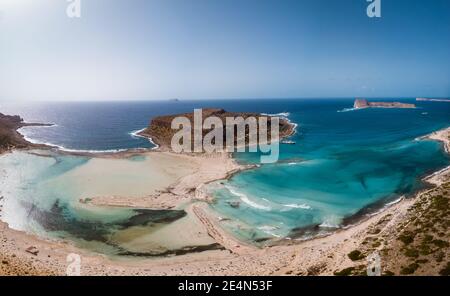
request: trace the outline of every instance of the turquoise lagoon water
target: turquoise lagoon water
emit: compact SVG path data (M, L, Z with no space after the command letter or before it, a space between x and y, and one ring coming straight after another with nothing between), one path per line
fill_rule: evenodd
M107 207L97 207L80 203L79 199L83 196L84 189L69 173L89 161L89 157L74 156L52 151L37 150L28 152L14 152L0 156L0 188L2 220L8 223L10 227L50 238L59 238L72 240L76 245L90 250L112 255L129 254L134 255L143 253L153 255L170 251L156 242L150 246L139 248L125 248L129 243L142 238L168 224L185 216L185 211L147 210ZM120 174L122 178L132 177L132 172ZM131 157L128 161L139 161L143 156ZM109 180L114 183L121 180ZM133 235L133 231L137 231L137 235Z
M2 106L1 113L20 114L28 121L57 123L55 127L22 129L23 134L35 141L55 144L70 150L114 150L154 147L148 140L132 136L133 131L144 128L152 117L170 113L192 112L193 108L217 107L232 111L248 111L272 114L285 113L291 121L298 124L297 133L291 138L296 145L282 145L279 163L263 165L259 168L237 174L229 180L216 182L208 186L216 201L210 206L222 216L230 219L223 222L224 226L240 238L255 241L279 237L301 238L318 232L331 230L344 224L352 223L351 219L367 210L372 211L405 195L411 194L422 187L421 177L448 165L449 160L440 143L416 138L450 125L450 103L418 102L418 109L379 109L351 110L353 99L293 100L274 100L233 100L211 101L151 102L58 103L21 106L15 105ZM102 243L96 249L100 251L111 246L108 242L115 234L130 227L130 222L145 224L145 219L151 220L155 213L145 213L130 209L85 209L76 203L77 189L69 180L55 182L51 181L85 162L87 158L55 154L45 157L17 153L0 158L1 190L14 198L10 205L14 210L4 209L2 218L18 228L28 227L32 231L46 233L50 231L63 237L80 240L89 246L93 241ZM255 153L237 153L233 156L241 163L259 163L259 155ZM147 231L152 231L152 223ZM180 218L175 214L173 220Z
M375 211L387 204L394 202L402 196L408 196L424 186L420 181L421 177L449 164L448 156L443 152L441 143L416 139L420 136L449 125L450 115L450 104L433 105L425 104L416 109L374 109L356 110L346 109L336 101L321 101L284 110L289 112L289 119L299 124L298 133L291 138L296 145L281 145L281 158L278 163L263 165L259 168L238 174L226 182L217 182L211 185L210 190L217 198L213 208L225 216L232 217L232 221L223 223L232 231L244 239L259 240L272 237L304 238L319 232L326 232L352 222L363 214ZM241 163L258 163L259 155L253 153L239 154L234 155Z

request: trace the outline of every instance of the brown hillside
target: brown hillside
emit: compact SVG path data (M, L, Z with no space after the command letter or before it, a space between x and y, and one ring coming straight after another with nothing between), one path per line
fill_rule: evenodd
M139 134L143 136L149 137L163 149L169 149L172 137L179 131L171 128L171 123L174 118L181 116L189 119L193 128L194 124L194 112L188 113L155 117L155 118L151 120L149 127ZM203 120L208 117L213 116L220 118L225 126L225 119L228 117L241 117L245 119L249 117L254 117L258 119L262 117L270 119L270 116L258 114L259 113L235 112L229 112L222 109L202 109L203 112L202 116ZM294 125L284 118L280 118L280 138L288 137L294 133ZM203 128L202 132L204 137L211 130ZM268 120L268 137L270 140L270 120ZM246 128L246 144L248 144L248 128ZM235 136L235 143L237 142L236 135ZM224 140L225 138L225 129L224 131ZM192 141L193 143L193 136Z

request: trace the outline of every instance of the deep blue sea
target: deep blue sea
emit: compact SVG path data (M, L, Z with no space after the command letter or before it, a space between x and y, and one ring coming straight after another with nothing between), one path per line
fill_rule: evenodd
M416 109L380 109L347 110L353 106L353 99L255 99L251 100L124 102L35 103L27 105L1 104L0 112L8 114L19 114L29 122L56 123L55 127L32 127L21 130L26 137L37 142L54 144L69 150L103 151L153 147L149 140L131 135L134 131L145 128L153 116L177 113L190 112L195 108L219 107L229 111L258 112L271 114L286 113L291 121L298 124L297 133L290 138L296 145L281 145L280 163L263 165L259 168L237 174L229 180L214 183L209 188L216 198L212 208L231 220L225 224L228 229L244 239L255 240L270 237L294 237L304 235L304 229L314 226L324 230L338 227L367 207L396 201L401 196L410 194L423 187L420 177L447 166L450 162L440 143L416 138L450 125L450 102L416 102L412 100L402 100L418 104ZM239 161L245 163L258 163L260 155L253 153L241 153L233 155Z

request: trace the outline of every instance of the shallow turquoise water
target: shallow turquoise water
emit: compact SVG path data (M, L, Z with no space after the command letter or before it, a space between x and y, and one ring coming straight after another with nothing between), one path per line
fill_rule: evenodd
M184 211L146 210L123 208L87 206L79 202L84 188L79 187L77 181L65 174L90 161L88 157L63 155L56 152L35 150L30 152L16 152L0 156L0 173L1 219L15 229L37 234L44 237L69 239L81 247L94 251L112 255L123 253L156 252L165 252L163 247L153 250L148 248L128 250L124 245L128 242L151 233L156 229L185 216ZM146 231L117 240L115 238L123 231L128 231L134 229L146 228ZM143 156L130 158L129 161L141 161Z
M302 108L285 109L290 113L289 118L300 125L297 134L290 139L297 143L293 145L282 145L281 158L279 163L264 165L260 168L241 173L225 182L217 182L211 185L210 189L216 197L216 202L212 207L224 216L232 217L232 222L223 222L228 229L243 238L255 240L274 237L303 237L321 232L328 231L352 222L351 218L357 218L364 209L373 211L405 195L410 195L424 186L420 181L421 177L449 164L449 158L443 151L441 143L416 138L449 125L450 112L449 105L424 105L417 109L372 109L343 112L337 112L343 109L340 101L304 104ZM259 163L259 155L250 153L242 154L235 153L235 157L242 163Z
M418 109L373 109L346 111L353 106L353 99L293 100L244 100L157 102L52 103L28 106L3 106L2 113L22 114L27 121L53 122L58 126L47 128L38 127L25 129L23 133L39 142L46 142L75 150L103 150L153 147L147 140L134 137L129 133L146 126L152 117L165 114L191 112L193 108L216 107L232 111L271 113L287 112L291 121L299 124L298 131L291 139L296 145L281 145L280 162L238 174L228 181L217 182L209 186L217 202L211 206L221 215L232 219L222 224L241 238L255 240L274 237L302 237L306 235L301 229L313 229L312 233L329 230L351 221L347 219L378 202L382 205L414 192L423 186L419 180L422 176L449 165L449 158L442 150L441 144L433 141L418 141L416 138L450 125L450 103L418 102ZM68 180L56 183L51 180L82 164L88 159L68 156L36 157L23 155L0 165L0 171L8 177L2 177L0 189L19 200L24 200L53 215L54 221L64 222L50 225L56 234L74 239L83 236L83 231L101 240L107 238L138 213L129 209L114 211L101 209L89 210L73 207L73 201L78 189ZM20 203L15 203L14 214L7 218L19 228L25 226L44 233L50 231L34 219L29 219L29 208ZM234 156L242 163L259 163L259 153L238 153ZM139 156L129 161L142 161Z

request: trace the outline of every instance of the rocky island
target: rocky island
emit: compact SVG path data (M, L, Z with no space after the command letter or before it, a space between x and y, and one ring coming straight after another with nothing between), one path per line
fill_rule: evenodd
M368 102L367 100L363 99L356 99L354 103L354 108L356 109L371 108L416 108L415 104L404 103L396 102Z
M171 128L172 120L177 117L184 117L188 118L192 126L194 126L194 113L186 113L182 114L170 115L156 117L152 119L148 127L137 134L146 137L151 138L154 143L164 150L170 150L171 141L172 137L179 131ZM270 116L256 113L242 112L229 112L223 109L216 109L211 108L207 109L202 109L202 115L203 119L214 116L220 118L225 127L225 119L230 117L234 118L241 117L245 120L250 117L254 117L258 120L261 118L267 118L268 126L267 125L268 133L268 139L270 139ZM287 118L280 117L280 122L279 135L281 139L291 136L295 131L295 124L291 123ZM246 144L248 144L249 132L246 126L245 136ZM202 133L204 137L210 130L210 129L203 129ZM235 133L235 143L237 140L237 136ZM225 138L225 128L224 130L224 140Z
M24 138L17 130L23 127L30 126L51 126L52 124L26 123L24 121L20 116L14 115L16 116L6 115L0 113L0 153L10 150L14 148L26 148L33 145L24 139ZM35 146L40 146L39 144Z

